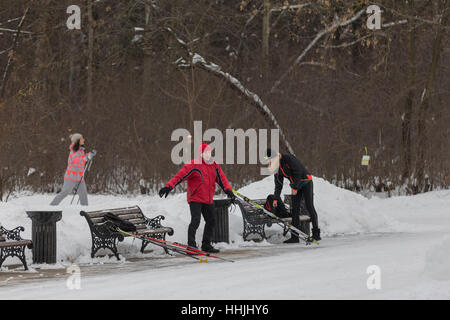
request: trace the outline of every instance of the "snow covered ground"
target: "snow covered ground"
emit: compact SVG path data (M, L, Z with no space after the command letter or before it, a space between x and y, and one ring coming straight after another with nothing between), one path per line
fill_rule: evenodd
M215 261L200 263L188 258L164 258L159 248L144 255L145 260L132 260L141 257L138 241L127 239L118 246L124 261L118 262L107 257L90 259L90 235L86 221L78 213L84 207L70 206L70 198L65 199L61 208L64 217L58 224L58 269L74 264L82 266L81 290L68 290L65 278L22 282L0 286L0 298L30 298L49 299L53 298L178 299L309 299L319 298L334 299L352 298L357 299L420 299L425 298L450 299L450 190L438 191L416 196L381 199L374 197L370 199L349 191L338 188L319 178L314 178L315 203L323 236L320 247L280 244L279 227L274 225L268 234L272 236L267 243L242 242L242 219L238 207L230 210L230 244L219 244L224 256L234 259L235 263ZM164 224L175 228L175 234L169 239L186 243L187 228L190 218L185 194L174 194L165 199L154 196L121 197L96 195L90 197L89 210L138 205L149 216L165 214ZM16 198L0 205L0 222L8 229L22 224L26 229L23 236L30 237L31 225L25 210L54 209L47 205L55 195L33 195ZM240 189L242 193L252 198L264 198L273 191L273 176ZM381 289L367 289L368 266L379 266ZM9 258L1 272L6 272L9 264L18 262ZM31 265L30 272L36 272L44 266ZM197 241L201 240L203 221L197 233ZM283 191L287 193L290 189L286 183ZM27 252L30 265L32 252Z

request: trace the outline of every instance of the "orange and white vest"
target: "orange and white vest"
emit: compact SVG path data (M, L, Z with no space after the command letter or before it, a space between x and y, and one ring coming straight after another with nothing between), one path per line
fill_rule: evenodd
M81 146L77 152L72 149L74 144L70 144L70 153L68 159L68 166L65 174L64 179L78 182L82 181L85 169L85 165L88 160L88 156L85 152L85 148Z

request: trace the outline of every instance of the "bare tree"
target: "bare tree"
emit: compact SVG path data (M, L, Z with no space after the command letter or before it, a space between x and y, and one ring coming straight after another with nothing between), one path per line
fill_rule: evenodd
M417 186L419 192L424 192L426 187L425 176L426 160L425 155L427 151L427 130L426 121L429 115L430 103L430 99L435 86L435 78L440 59L445 28L447 27L450 14L450 0L444 0L441 12L442 14L435 39L434 38L432 53L432 58L424 89L423 89L420 100L419 113L417 124L418 131L417 160L416 168L417 174Z
M4 98L6 86L7 84L8 78L14 55L14 51L16 50L18 43L18 42L25 19L29 10L29 8L27 8L18 25L17 30L15 33L14 41L10 52L7 64L4 71L2 80L2 84L0 88L0 101Z

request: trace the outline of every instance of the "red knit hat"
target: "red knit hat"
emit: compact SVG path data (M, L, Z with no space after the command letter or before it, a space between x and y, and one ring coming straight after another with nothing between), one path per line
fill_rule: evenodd
M202 145L199 148L198 153L199 151L199 155L203 154L204 152L209 150L210 151L211 151L211 147L207 144L203 142L202 141Z

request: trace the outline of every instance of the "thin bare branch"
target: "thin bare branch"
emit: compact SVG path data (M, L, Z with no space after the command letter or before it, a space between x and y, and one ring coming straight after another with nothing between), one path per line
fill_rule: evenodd
M7 32L16 33L21 32L19 33L29 34L33 34L33 32L21 30L17 30L5 28L0 28L0 31Z
M322 37L332 32L338 28L348 25L359 19L365 12L365 9L359 11L351 18L347 20L335 22L332 26L326 28L317 34L313 40L303 51L296 59L292 65L288 69L274 84L270 91L271 95L277 89L282 82L287 76L302 60L306 55L315 45Z
M278 12L287 10L292 9L300 9L304 7L312 5L312 3L305 3L303 4L290 5L279 7L275 7L271 9L271 12Z
M9 73L9 70L11 66L14 54L14 51L18 43L18 41L21 31L23 25L26 17L29 10L29 8L27 8L18 26L18 30L15 36L12 48L13 52L9 57L3 76L2 85L0 89L0 99L3 99L5 91Z

